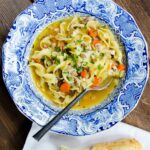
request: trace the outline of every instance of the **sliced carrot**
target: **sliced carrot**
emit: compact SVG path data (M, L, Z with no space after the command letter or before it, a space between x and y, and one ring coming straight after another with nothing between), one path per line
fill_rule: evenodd
M60 89L61 92L68 93L70 92L70 84L69 84L65 82L61 84Z
M125 65L123 64L119 64L118 66L118 70L121 71L125 70Z
M91 28L91 30L90 28L88 32L91 37L94 38L98 36L98 34L96 30Z
M99 86L102 80L100 79L102 78L98 78L96 75L94 78L93 85L92 83L91 87L95 87Z
M92 43L92 44L95 48L95 45L101 43L101 41L99 39L95 38Z
M87 71L85 70L83 70L80 74L82 78L86 78L87 74Z

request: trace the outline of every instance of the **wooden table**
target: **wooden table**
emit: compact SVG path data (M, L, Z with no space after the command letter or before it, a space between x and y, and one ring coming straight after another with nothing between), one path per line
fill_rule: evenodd
M5 149L14 150L20 150L23 146L26 137L31 125L31 122L27 119L18 111L8 93L3 82L2 77L2 72L0 75L0 149L5 150ZM1 47L9 31L10 26L11 26L13 21L17 15L29 5L32 3L32 0L0 0L0 47ZM115 2L116 2L131 13L135 18L147 41L150 46L150 10L149 3L150 5L150 0L115 0ZM150 80L149 80L144 92L144 93L137 107L136 108L124 121L125 122L144 129L150 131L150 96L149 92L150 88Z

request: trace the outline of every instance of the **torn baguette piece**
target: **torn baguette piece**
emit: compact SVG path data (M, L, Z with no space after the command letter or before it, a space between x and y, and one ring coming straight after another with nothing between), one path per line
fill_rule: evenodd
M142 147L140 143L135 139L121 139L123 140L113 141L115 142L102 143L96 144L91 147L91 150L142 150Z
M95 144L90 148L85 149L81 148L70 148L63 146L59 149L62 150L142 150L142 147L140 143L135 139L121 139L123 140L118 140L113 142L109 142L103 143Z

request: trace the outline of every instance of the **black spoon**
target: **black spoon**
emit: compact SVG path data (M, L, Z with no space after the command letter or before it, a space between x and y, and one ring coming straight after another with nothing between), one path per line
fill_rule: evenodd
M94 91L92 90L96 91L94 90L100 91L105 89L111 84L112 80L111 78L110 80L103 85L98 87L92 88L88 88L84 90L72 101L63 109L48 123L34 135L33 134L33 138L37 140L38 142L45 134L46 133L62 118L62 116L68 112L81 98L81 97L87 93L89 91Z

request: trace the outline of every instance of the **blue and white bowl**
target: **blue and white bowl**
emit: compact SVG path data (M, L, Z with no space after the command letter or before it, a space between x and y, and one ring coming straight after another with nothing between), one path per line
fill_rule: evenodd
M51 130L60 133L77 136L93 134L100 131L108 129L127 116L136 106L142 94L148 78L148 58L147 45L145 40L133 17L119 6L110 0L38 0L30 6L19 15L14 22L3 47L2 62L3 60L3 78L7 88L13 100L18 108L26 117L40 125L44 125L58 113L59 109L52 105L52 104L42 97L41 93L36 89L32 81L30 72L27 64L28 62L28 58L33 42L39 33L50 23L56 20L79 13L91 15L109 24L114 31L121 39L124 45L127 59L127 70L125 79L120 84L120 85L109 98L109 103L84 111L71 111L60 120Z

